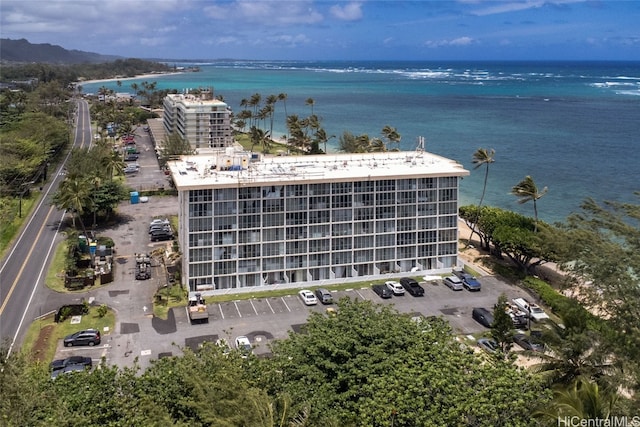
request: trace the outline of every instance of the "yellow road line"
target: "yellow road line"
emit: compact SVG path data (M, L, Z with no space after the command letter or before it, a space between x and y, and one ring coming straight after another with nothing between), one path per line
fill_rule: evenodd
M0 307L0 315L2 314L13 292L19 281L26 266L29 262L32 253L36 245L39 241L41 235L44 228L47 224L50 216L55 207L51 206L45 218L40 228L36 237L33 241L29 251L22 264L17 276L12 285L3 303Z

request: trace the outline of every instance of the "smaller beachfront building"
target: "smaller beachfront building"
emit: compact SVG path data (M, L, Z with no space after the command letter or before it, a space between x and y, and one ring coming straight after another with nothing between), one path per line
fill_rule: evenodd
M168 94L163 101L163 123L166 134L176 134L188 141L194 150L205 149L223 149L233 144L231 121L232 112L226 103L213 97L213 89L199 89L198 91L178 94Z
M375 278L444 273L457 265L458 247L458 199L460 179L470 173L456 162L424 151L268 157L228 148L220 152L185 157L168 163L178 193L179 207L179 243L182 250L182 281L190 292L201 291L204 295L268 287L299 287L370 280Z

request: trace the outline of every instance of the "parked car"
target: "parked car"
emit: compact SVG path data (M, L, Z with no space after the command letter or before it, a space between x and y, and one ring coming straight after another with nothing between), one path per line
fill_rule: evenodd
M303 289L298 292L299 297L300 297L304 304L308 306L312 305L316 305L318 301L315 295L309 290L305 290Z
M172 232L171 226L168 224L154 224L156 225L151 225L149 228L149 233L151 233L154 231L161 231Z
M319 288L314 291L317 297L317 298L321 303L326 305L334 303L333 302L333 297L332 295L327 289L323 288Z
M137 161L139 157L137 154L127 154L124 159L126 163L127 162Z
M169 240L173 238L173 234L171 231L161 230L155 230L150 233L150 240L153 242L158 241Z
M424 296L424 288L415 280L411 278L401 278L400 281L401 286L410 294L415 297L419 297Z
M534 338L533 338L524 334L515 334L513 337L513 342L517 344L525 350L540 352L544 351L545 345Z
M155 218L157 219L153 219L149 224L150 230L151 232L151 227L161 225L159 226L166 225L170 225L170 221L166 218L159 219L161 218Z
M444 284L454 291L460 291L464 289L463 283L461 279L460 279L456 276L452 275L444 278Z
M66 368L66 367L74 365L79 365L85 367L92 367L92 360L90 357L78 356L72 356L67 358L63 359L54 360L50 365L51 370L54 371Z
M134 166L128 166L123 169L124 174L134 174L138 172L139 170L139 168Z
M480 291L481 289L481 284L476 278L476 277L470 274L464 272L462 280L463 281L463 285L467 290L472 291Z
M516 298L511 301L528 316L535 321L542 321L550 318L538 305L531 303L524 298Z
M482 325L488 328L491 328L494 321L493 315L490 311L485 308L473 308L472 313L472 318Z
M508 313L512 320L514 328L519 329L528 329L528 316L514 304L507 304L505 308L506 312Z
M58 376L70 374L76 372L80 372L84 371L89 368L88 367L83 365L70 365L60 369L52 371L51 375L51 379L56 379Z
M235 340L236 348L241 354L242 357L245 358L250 354L253 352L252 346L248 337L244 336L238 336Z
M385 285L378 284L376 285L372 285L372 290L381 298L385 299L392 298L393 294L393 292Z
M405 290L399 282L395 281L388 281L384 283L393 293L394 295L399 296L403 295L405 294Z
M88 329L86 330L82 330L72 334L65 337L63 342L66 347L85 345L92 346L97 345L101 343L101 336L99 331L94 329Z
M462 270L458 270L454 269L453 274L461 280L464 288L470 291L481 291L481 284L475 276Z
M489 353L495 353L498 349L499 347L496 341L490 338L480 338L477 342L478 346L485 351Z

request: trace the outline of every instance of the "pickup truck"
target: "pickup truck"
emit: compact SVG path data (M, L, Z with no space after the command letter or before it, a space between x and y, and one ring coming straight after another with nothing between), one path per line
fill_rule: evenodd
M405 290L410 294L415 297L419 297L424 296L424 288L415 280L411 278L401 278L400 283Z
M511 301L530 318L537 322L549 319L549 316L537 305L528 301L524 298L516 298Z

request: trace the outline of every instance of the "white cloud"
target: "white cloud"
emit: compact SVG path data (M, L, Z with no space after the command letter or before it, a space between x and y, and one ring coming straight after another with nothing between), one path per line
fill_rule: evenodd
M425 47L435 48L449 46L467 46L477 42L474 38L464 36L458 38L447 40L429 40L424 42Z
M343 6L335 5L330 8L331 14L338 19L348 21L355 21L361 19L363 16L362 7L362 3L358 2L352 2Z
M203 11L210 17L217 20L232 20L239 25L243 23L253 25L257 23L266 25L273 24L308 24L320 22L325 18L313 6L313 2L308 0L290 1L271 1L237 0L233 2L204 7Z
M538 8L549 5L555 5L559 6L564 4L579 3L586 1L584 0L526 0L516 2L512 1L496 2L498 3L490 2L491 5L471 12L472 15L483 16L521 11L531 9ZM464 3L475 4L481 4L478 2L474 2L468 1Z

